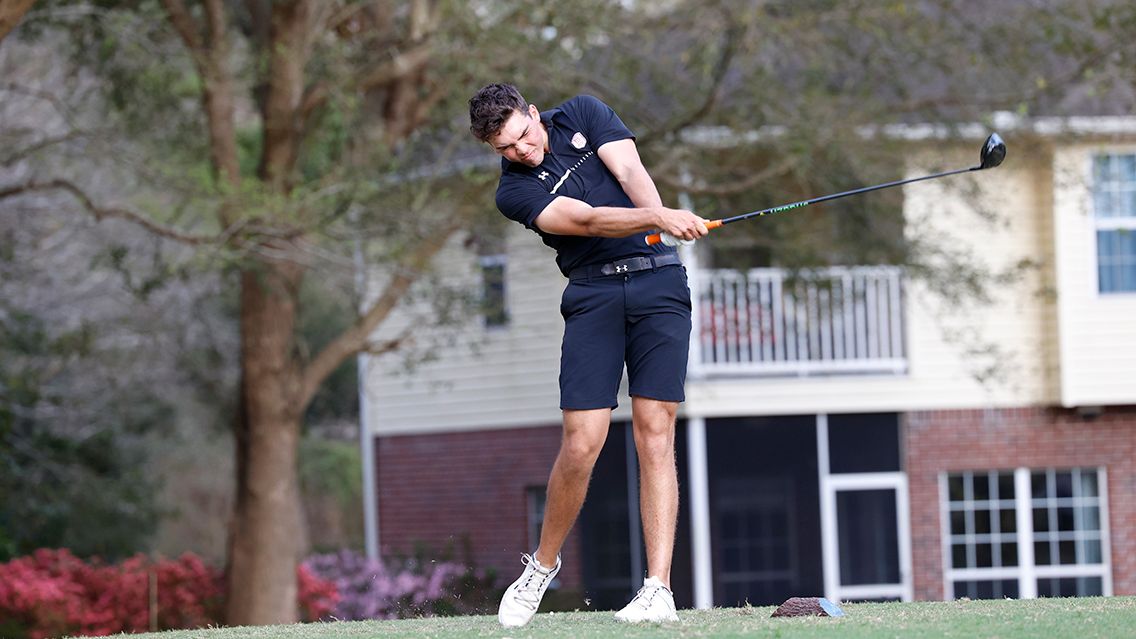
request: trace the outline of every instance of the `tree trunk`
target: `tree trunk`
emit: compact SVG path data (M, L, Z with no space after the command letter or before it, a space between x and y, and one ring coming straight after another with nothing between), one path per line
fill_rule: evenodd
M298 619L296 569L302 547L302 521L297 472L297 455L302 413L297 408L299 369L294 353L294 328L297 308L296 296L303 273L302 267L290 262L262 262L259 268L242 271L240 308L242 381L241 398L242 423L237 426L238 452L238 487L230 537L227 622L231 625L262 625L294 622Z
M0 40L4 39L20 21L36 0L0 0Z

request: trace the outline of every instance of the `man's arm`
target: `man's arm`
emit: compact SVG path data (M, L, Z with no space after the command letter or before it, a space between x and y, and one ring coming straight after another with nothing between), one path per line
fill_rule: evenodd
M689 211L664 207L656 187L642 164L632 139L624 139L603 144L596 153L619 182L636 208L608 207L593 207L582 201L562 196L556 198L537 217L535 223L543 231L550 234L602 237L624 237L638 233L657 229L684 240L697 239L706 235L705 220Z
M682 239L696 239L707 234L703 219L688 211L657 206L631 208L615 207L593 207L585 202L560 195L544 209L535 220L536 227L549 234L597 237L623 237L651 230L659 229Z
M643 165L633 138L607 142L597 149L597 155L620 183L624 191L637 207L662 206L662 202L655 184Z

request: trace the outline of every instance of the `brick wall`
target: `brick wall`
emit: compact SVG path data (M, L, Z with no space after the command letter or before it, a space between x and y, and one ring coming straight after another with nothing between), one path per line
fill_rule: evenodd
M460 560L467 540L477 567L498 569L500 587L514 580L521 572L520 553L536 550L529 547L526 488L545 485L560 445L561 427L557 426L471 432L377 437L376 450L381 552L409 552L420 542L436 550L452 547ZM561 552L564 566L559 576L565 589L579 589L581 581L578 532L574 529Z
M1039 408L995 410L915 412L905 415L905 458L910 487L914 589L916 600L938 600L944 597L938 474L947 471L1035 468L1103 467L1107 468L1113 589L1115 595L1136 595L1136 406L1106 408L1102 415L1088 421L1070 410Z

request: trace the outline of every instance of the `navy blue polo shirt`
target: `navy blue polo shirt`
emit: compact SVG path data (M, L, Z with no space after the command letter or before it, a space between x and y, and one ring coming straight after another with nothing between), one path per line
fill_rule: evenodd
M635 207L617 180L596 153L597 148L608 142L635 137L611 108L593 96L583 95L572 98L554 109L541 113L541 120L548 132L550 150L539 167L532 167L502 159L502 172L496 196L496 205L505 216L538 233L545 244L556 250L558 267L566 276L573 268L583 265L604 263L625 257L673 252L673 248L658 244L649 247L645 242L645 232L622 238L608 238L556 235L543 232L536 225L537 216L555 199L560 196L581 200L594 207L605 206L630 208Z

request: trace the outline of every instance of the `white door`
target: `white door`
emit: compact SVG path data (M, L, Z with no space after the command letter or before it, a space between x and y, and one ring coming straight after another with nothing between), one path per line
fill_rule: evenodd
M827 421L822 414L818 419L818 461L820 486L822 547L825 597L833 601L880 600L913 601L909 508L907 478L903 472L853 473L830 474L828 462Z

